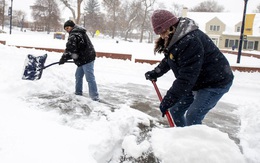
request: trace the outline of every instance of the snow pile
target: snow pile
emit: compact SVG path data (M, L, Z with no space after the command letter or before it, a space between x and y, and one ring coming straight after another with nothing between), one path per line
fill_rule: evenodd
M202 125L198 125L182 128L169 128L160 123L158 107L158 100L150 82L145 80L144 73L152 69L154 65L135 63L131 61L115 60L103 58L97 58L95 65L95 72L101 98L113 105L91 101L87 95L80 97L73 94L74 88L74 72L76 67L72 64L58 65L45 69L41 79L37 81L21 80L23 69L24 60L27 54L43 55L47 52L31 49L21 49L0 45L0 69L1 73L0 84L0 97L1 101L0 116L0 163L24 162L29 163L69 163L73 162L104 163L108 162L115 163L121 162L125 163L146 161L170 163L175 162L193 162L206 163L210 162L241 163L248 161L256 163L260 161L258 154L260 149L259 144L259 109L260 104L258 100L260 88L258 82L260 78L259 72L254 74L235 72L235 80L234 85L228 94L223 97L222 102L228 102L238 107L235 113L241 117L241 129L238 133L244 153L240 151L239 146L224 133L217 129ZM171 83L173 74L169 73L158 81L159 88L164 92ZM151 106L151 111L157 111L159 117L153 117L136 109L133 104L139 103L146 107ZM47 63L56 62L60 57L61 53L48 53ZM86 82L83 89L87 92Z

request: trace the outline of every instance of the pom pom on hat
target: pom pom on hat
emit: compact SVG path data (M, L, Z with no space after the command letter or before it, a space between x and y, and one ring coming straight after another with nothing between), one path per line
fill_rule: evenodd
M166 10L155 10L153 13L152 17L151 18L153 29L156 35L160 34L168 29L169 29L169 27L175 24L179 21L177 17L170 12Z
M69 20L65 22L64 25L64 30L65 28L65 27L70 26L70 27L74 27L75 25L75 23L71 20Z

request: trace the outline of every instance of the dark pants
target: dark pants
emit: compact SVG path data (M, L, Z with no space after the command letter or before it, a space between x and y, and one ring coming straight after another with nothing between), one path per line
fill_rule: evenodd
M196 124L202 124L202 121L207 113L214 107L224 94L228 92L232 84L232 82L228 84L223 88L211 88L199 89L201 90L191 92L187 95L180 99L178 103L177 103L172 107L170 108L170 112L173 118L175 125L181 127L188 126Z

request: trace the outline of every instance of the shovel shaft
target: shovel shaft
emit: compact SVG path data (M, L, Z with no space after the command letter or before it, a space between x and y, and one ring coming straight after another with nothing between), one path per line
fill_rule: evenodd
M174 127L175 126L172 119L171 114L170 116L168 109L165 114L167 118L168 122L170 126L170 127ZM162 97L160 92L155 81L152 81L154 87L158 96L159 100L162 101Z
M53 63L52 63L48 65L43 67L42 69L44 69L51 66L59 63L60 62L55 62Z
M55 62L53 63L52 63L48 65L43 67L42 69L44 69L56 64L59 64L59 62ZM66 61L66 63L75 63L72 61Z

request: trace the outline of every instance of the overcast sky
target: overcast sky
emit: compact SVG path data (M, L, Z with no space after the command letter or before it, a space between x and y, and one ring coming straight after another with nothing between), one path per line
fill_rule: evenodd
M218 4L224 6L225 10L225 11L232 12L243 12L244 8L245 1L243 0L215 0ZM180 4L180 5L184 5L185 7L192 8L202 2L207 1L205 0L158 0L156 1L167 3L169 5L173 3ZM251 12L256 9L256 6L260 4L260 1L258 0L248 0L247 7L247 11L250 12Z
M244 4L245 0L215 0L219 5L223 5L225 9L225 11L232 12L242 12L243 14ZM16 10L20 10L27 11L27 20L30 16L30 13L31 11L29 7L29 6L33 5L36 0L13 0L13 9ZM205 1L207 0L156 0L159 2L164 2L165 4L170 5L173 3L179 4L189 8L192 8L201 2ZM258 0L248 0L247 7L247 13L251 12L256 9L256 6L260 4L260 1ZM65 19L69 19L68 18L71 12L66 10L66 12L62 11L63 14L61 15L66 15ZM8 2L9 4L12 2ZM103 0L99 0L101 1Z

